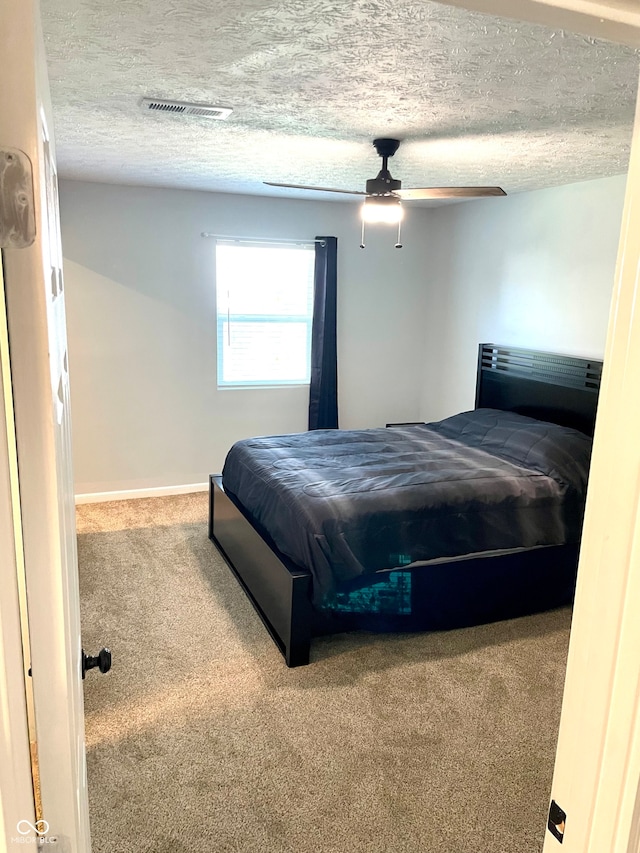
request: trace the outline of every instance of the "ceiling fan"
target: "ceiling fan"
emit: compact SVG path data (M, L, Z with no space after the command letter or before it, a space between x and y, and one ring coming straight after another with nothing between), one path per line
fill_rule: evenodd
M394 156L400 145L400 140L388 138L378 138L373 140L373 144L378 154L383 160L382 168L376 177L366 181L366 191L350 190L280 183L265 181L266 185L281 187L377 197L382 196L394 195L403 200L413 200L446 199L503 196L507 194L499 187L441 187L401 189L401 181L393 179L388 169L388 158Z
M373 144L378 154L382 159L382 168L376 177L366 181L366 190L362 191L270 182L263 182L270 186L365 196L362 214L362 235L361 248L364 248L364 222L382 222L398 224L398 241L395 248L401 248L400 239L400 224L403 213L401 203L406 200L456 199L503 196L507 194L499 187L440 187L401 189L401 181L393 178L388 170L388 159L394 155L399 148L400 140L389 138L378 138L373 140Z

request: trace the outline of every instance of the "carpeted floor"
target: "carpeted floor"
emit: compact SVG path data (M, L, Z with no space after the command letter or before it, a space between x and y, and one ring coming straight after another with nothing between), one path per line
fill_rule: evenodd
M455 853L539 853L542 847L555 750L570 623L570 609L465 630L421 635L342 635L316 640L310 666L289 670L220 556L207 538L207 496L202 494L78 506L79 553L84 645L93 654L104 644L113 650L113 670L104 676L92 671L84 684L93 853Z

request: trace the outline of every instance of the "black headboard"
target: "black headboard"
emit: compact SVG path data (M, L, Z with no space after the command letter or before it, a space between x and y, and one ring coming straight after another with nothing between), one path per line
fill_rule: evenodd
M556 354L492 344L480 344L479 350L475 408L494 408L510 411L577 429L592 436L594 426L603 362Z

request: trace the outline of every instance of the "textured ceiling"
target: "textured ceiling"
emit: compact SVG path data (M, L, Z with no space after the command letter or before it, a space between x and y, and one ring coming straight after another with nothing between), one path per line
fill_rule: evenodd
M404 140L389 168L405 187L487 184L501 186L510 193L626 172L638 76L638 51L587 37L493 17L421 0L80 0L41 0L54 112L59 170L62 176L100 181L302 197L307 193L263 187L262 179L360 190L381 164L370 143L375 136L393 136ZM141 96L219 104L235 110L226 122L141 112Z

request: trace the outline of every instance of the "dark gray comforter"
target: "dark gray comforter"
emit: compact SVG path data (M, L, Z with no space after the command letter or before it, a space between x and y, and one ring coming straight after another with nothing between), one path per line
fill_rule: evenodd
M579 542L592 440L576 431L502 411L481 408L434 423L401 428L359 430L328 430L239 441L229 452L223 470L223 485L270 535L277 547L296 563L312 571L316 604L340 583L380 569L462 555Z

